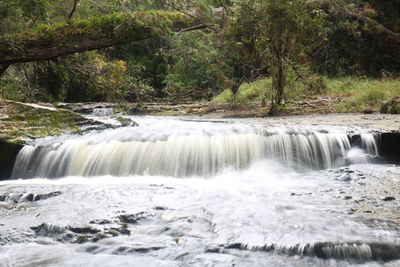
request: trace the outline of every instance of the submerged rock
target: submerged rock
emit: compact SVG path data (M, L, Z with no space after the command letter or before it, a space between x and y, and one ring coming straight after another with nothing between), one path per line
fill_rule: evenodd
M69 226L68 229L73 232L76 233L82 234L84 233L91 234L95 234L99 232L100 232L100 230L96 228L89 226L80 226L82 227Z
M54 192L47 193L41 194L27 193L8 193L1 195L0 196L0 201L5 201L13 203L28 202L34 202L47 199L50 198L61 195L62 194L59 190Z
M383 201L392 201L396 200L396 198L392 196L387 196L380 199Z
M140 213L132 214L125 214L118 216L119 220L124 223L136 224L140 223L140 221L144 219L149 215L145 212L138 212Z

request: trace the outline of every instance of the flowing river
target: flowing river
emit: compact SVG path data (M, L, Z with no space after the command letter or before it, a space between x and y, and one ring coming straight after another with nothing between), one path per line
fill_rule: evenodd
M90 133L80 136L65 136L40 140L23 148L18 155L11 180L0 182L0 266L354 266L400 266L399 225L376 215L379 210L388 209L398 212L398 196L388 195L384 185L399 184L400 170L397 166L385 164L379 156L379 135L360 129L318 126L269 124L261 120L211 120L152 117L131 117L139 126L125 127ZM371 198L373 189L379 192ZM110 120L105 116L97 119Z

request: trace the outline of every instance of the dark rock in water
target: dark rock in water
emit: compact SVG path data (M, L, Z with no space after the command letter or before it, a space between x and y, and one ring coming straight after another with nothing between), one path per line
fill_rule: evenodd
M122 128L123 127L132 126L138 126L138 123L137 123L133 120L132 119L119 116L113 116L111 117L121 123Z
M297 255L302 256L315 257L323 259L334 259L355 261L359 263L364 263L370 261L388 261L400 259L400 245L388 243L372 242L348 242L344 243L332 242L318 242L314 243L310 243L302 245L298 244L291 246L276 244L254 245L250 245L239 243L230 244L223 246L222 253L224 249L234 249L252 251L275 252L291 256L295 256Z
M112 221L105 219L100 219L96 220L93 220L88 223L93 224L100 224L98 225L111 224L112 222Z
M0 180L3 180L11 178L11 176L14 164L17 156L19 152L22 148L23 144L8 141L0 138Z
M392 201L396 200L396 198L392 196L387 196L380 199L383 201Z
M223 248L224 247L220 246L215 245L213 246L207 246L205 250L205 253L221 253Z
M58 196L62 194L60 191L56 191L46 194L32 194L32 193L27 195L27 196L23 198L23 201L30 201L35 202L40 200L44 200L53 197Z
M88 236L84 235L78 235L74 241L73 242L73 243L77 243L80 244L88 242L89 240Z
M370 109L365 109L364 111L363 109L363 114L373 114L374 111Z
M34 202L47 199L53 197L63 194L59 191L49 193L45 194L32 194L34 193L24 194L20 193L14 194L10 193L10 194L7 193L3 195L0 195L0 201L6 201L14 203L27 202Z
M97 241L107 238L114 236L112 235L111 235L103 233L97 233L92 239L91 241L93 242L97 242Z
M125 235L130 235L131 233L131 232L128 228L126 224L123 224L121 227L117 228L110 228L111 231L115 233L115 232ZM118 233L117 235L119 235Z
M147 213L145 212L140 212L136 214L125 214L118 216L118 217L120 221L125 223L136 224L141 223L139 222L147 217Z
M395 131L393 132L384 133L380 134L380 138L379 142L380 144L379 148L380 154L385 160L387 163L400 164L400 153L399 155L400 147L400 132Z
M157 210L165 210L168 208L160 206L155 206L154 209Z
M82 234L95 234L99 232L100 232L100 230L96 228L90 227L92 226L87 226L77 227L69 226L68 229L73 232L75 233Z

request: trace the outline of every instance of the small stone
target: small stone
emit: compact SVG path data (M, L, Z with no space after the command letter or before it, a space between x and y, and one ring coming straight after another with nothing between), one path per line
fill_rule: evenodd
M347 200L352 199L352 196L344 196L344 199Z
M99 232L100 232L100 230L89 226L77 227L71 226L67 228L69 229L69 230L75 233L81 234L85 233L90 234L95 234Z
M372 114L373 112L373 110L369 109L365 109L364 111L363 109L363 114Z
M383 201L392 201L396 200L396 198L392 196L387 196L380 199Z
M76 243L81 244L89 241L88 237L85 235L79 235L75 238L77 239L73 242Z
M370 210L364 210L363 213L372 213L372 211Z

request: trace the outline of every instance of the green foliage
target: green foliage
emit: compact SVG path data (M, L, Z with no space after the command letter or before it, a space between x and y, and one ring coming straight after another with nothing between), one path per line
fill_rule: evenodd
M386 71L395 74L400 73L400 55L399 44L400 40L397 33L400 29L399 0L387 1L369 1L365 2L353 0L349 1L331 1L324 9L330 23L328 29L328 41L323 44L315 55L313 68L320 73L331 76L364 75L379 77L381 73Z
M248 0L239 2L233 26L237 35L237 39L256 57L260 58L264 65L269 66L269 73L272 78L272 86L274 90L274 94L271 99L275 103L280 105L284 98L284 89L286 85L286 78L289 65L295 64L304 60L312 50L314 44L319 40L324 39L324 14L318 6L310 4L302 0L287 1L259 0Z
M328 84L327 95L330 95L338 97L343 97L343 99L338 105L339 110L345 112L360 112L366 109L370 109L378 111L382 101L390 99L400 94L400 79L377 79L354 77L347 77L345 78L328 79Z
M22 11L22 15L25 17L30 18L34 18L42 20L44 20L48 17L51 4L49 0L19 0L18 3Z
M124 98L129 101L134 102L140 102L138 103L150 101L156 96L156 92L154 88L149 84L149 80L146 76L146 70L144 66L140 64L132 64L128 65L128 69L127 73L125 73L123 86Z
M339 111L344 112L361 112L366 109L379 110L381 105L382 101L391 99L396 96L400 95L400 79L376 79L355 77L333 78L329 78L318 76L312 76L304 80L293 81L290 93L290 99L305 98L316 95L330 97L340 98L343 100L335 104ZM270 88L272 84L271 79L263 79L247 84L242 84L237 95L237 103L243 104L255 101L262 101L262 94L266 88ZM226 89L212 100L218 102L228 103L232 101L232 95L229 89ZM313 88L317 88L317 85L321 83L321 88L310 90L310 82Z
M115 101L123 99L126 94L124 85L126 84L125 72L127 71L126 62L119 60L108 60L103 56L95 52L87 52L80 54L63 58L56 61L47 61L15 65L9 69L0 82L0 94L9 99L31 102L44 101L54 102L59 101L79 102L90 101ZM23 75L17 75L20 71Z
M168 53L171 58L171 64L167 75L164 81L166 85L167 94L176 96L189 95L193 98L207 98L211 96L223 86L224 77L219 63L221 59L219 51L214 47L211 39L205 34L201 32L188 32L177 35L171 41L171 48Z
M262 101L265 99L270 99L271 95L272 79L268 78L269 79L263 79L257 80L251 83L243 83L239 88L236 94L235 98L236 104L244 104L255 101ZM232 103L233 101L233 97L231 89L228 88L213 98L213 102Z
M368 107L376 109L380 101L392 96L398 89L396 77L400 72L400 11L398 0L380 1L342 0L326 1L282 0L184 0L80 0L73 19L67 20L75 0L56 1L46 0L0 0L0 35L8 36L6 44L12 44L11 49L4 57L24 51L24 45L38 39L41 45L52 44L56 46L68 43L84 43L110 36L124 44L110 49L64 57L57 60L15 65L10 68L0 80L0 97L25 101L114 101L125 100L142 102L164 97L208 98L228 88L214 100L226 102L269 101L282 102L299 98L303 95L337 95L345 98L338 107L345 111L359 110ZM184 13L190 14L192 23L204 23L207 29L172 34L171 27L182 25L189 20ZM379 82L374 79L342 78L350 75L386 78ZM149 38L139 43L133 41ZM218 8L216 16L213 8Z

